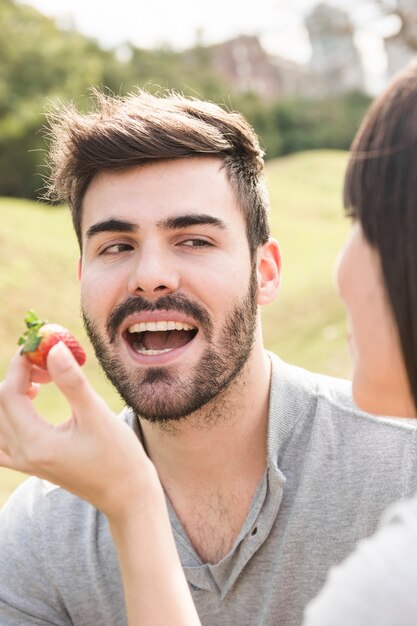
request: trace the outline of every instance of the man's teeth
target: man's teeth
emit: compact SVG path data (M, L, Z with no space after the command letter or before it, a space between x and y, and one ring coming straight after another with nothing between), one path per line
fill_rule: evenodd
M140 348L136 349L136 352L143 354L150 355L157 355L168 352L172 351L172 349L155 350L149 349L151 350L148 350L144 348Z
M180 331L186 331L195 330L195 327L185 323L168 320L164 321L150 322L142 322L131 325L127 330L130 334L137 333L150 332L167 331L171 331L175 330ZM157 355L172 351L175 348L155 349L148 349L143 346L136 345L134 347L135 351L142 354L151 356L153 355Z
M195 327L184 323L171 321L160 321L156 322L141 322L133 325L128 328L128 333L138 333L148 331L152 332L153 331L182 330L194 330ZM159 353L167 350L157 351Z

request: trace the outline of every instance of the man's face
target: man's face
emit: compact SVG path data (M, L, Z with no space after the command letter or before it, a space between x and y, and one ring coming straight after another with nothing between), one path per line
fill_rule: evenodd
M80 273L82 309L87 330L105 372L124 399L138 414L151 420L177 419L193 412L215 397L239 375L252 350L257 318L256 296L257 292L256 269L251 262L244 221L225 173L218 159L208 157L165 161L131 169L125 172L99 174L91 183L84 198L82 223L83 255Z

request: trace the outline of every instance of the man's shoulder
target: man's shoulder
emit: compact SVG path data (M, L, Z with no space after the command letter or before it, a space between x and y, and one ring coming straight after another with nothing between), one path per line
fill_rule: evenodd
M120 623L116 617L122 606L122 596L117 556L105 516L84 500L48 482L35 478L30 478L22 483L13 493L0 511L0 624L32 624L31 615L37 624L67 624L65 607L69 608L76 624ZM98 606L94 601L94 597L99 597L104 601ZM113 616L104 620L105 613Z
M33 477L23 482L11 495L0 511L0 564L10 554L18 553L32 562L31 567L36 567L36 562L46 560L49 571L58 572L63 562L74 565L74 559L81 561L80 554L94 553L105 554L107 558L114 560L114 550L106 518L103 514L86 501L55 485L43 480Z
M274 409L282 412L282 404L286 407L286 414L292 409L303 422L302 417L326 422L327 426L333 425L341 432L357 429L360 423L363 429L376 430L394 432L415 431L416 427L415 420L370 414L360 409L353 401L351 384L348 380L309 371L299 367L284 362L275 354L269 353L272 364L271 405Z
M49 482L35 477L30 477L22 482L14 491L4 505L0 513L0 519L5 516L9 516L29 520L36 522L37 518L41 519L44 525L51 513L54 518L60 519L61 525L66 523L70 519L74 519L77 510L81 514L92 508L90 504L60 487Z
M286 397L293 396L304 401L304 403L312 403L317 404L318 400L323 400L340 407L342 410L355 411L359 411L353 402L351 391L351 382L345 379L331 376L310 371L298 366L286 363L274 353L269 353L272 365L272 375L271 390Z

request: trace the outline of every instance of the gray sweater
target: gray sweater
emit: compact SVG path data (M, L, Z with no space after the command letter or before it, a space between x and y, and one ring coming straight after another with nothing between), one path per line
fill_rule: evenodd
M323 585L328 569L351 552L358 540L372 533L384 509L393 501L413 493L417 485L417 440L414 420L378 418L360 413L351 403L348 383L289 366L271 355L273 365L269 417L267 469L253 500L251 508L231 552L216 565L202 564L168 501L173 530L181 559L203 626L294 626L301 625L304 607ZM0 625L7 626L44 624L86 626L126 626L122 588L117 558L105 518L89 504L44 481L29 479L16 491L0 514ZM126 411L123 419L133 420L131 413Z

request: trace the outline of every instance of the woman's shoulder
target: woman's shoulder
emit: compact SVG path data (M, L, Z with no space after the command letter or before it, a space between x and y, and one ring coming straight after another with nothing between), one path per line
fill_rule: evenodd
M415 565L417 561L417 498L413 498L390 507L384 515L378 530L372 537L360 541L355 551L341 564L331 569L324 587L319 594L306 609L304 626L329 626L336 623L340 626L355 624L355 626L368 626L373 623L382 626L414 626L416 622L417 606L417 596L415 592L417 585L417 569Z

